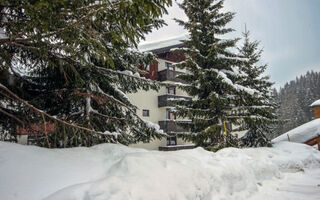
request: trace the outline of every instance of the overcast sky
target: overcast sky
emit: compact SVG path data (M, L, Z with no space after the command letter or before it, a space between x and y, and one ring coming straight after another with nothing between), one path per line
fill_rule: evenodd
M260 47L264 49L262 60L264 63L268 63L268 69L266 74L270 76L272 81L276 82L276 87L282 86L286 82L295 79L295 77L305 73L309 70L320 71L320 0L225 0L225 10L236 12L236 16L229 26L237 31L229 37L241 37L244 30L245 24L250 31L252 39L260 41ZM187 33L172 20L173 18L186 19L182 10L180 10L174 1L174 6L168 9L169 14L163 17L169 25L153 32L146 37L146 42L149 42L173 37Z

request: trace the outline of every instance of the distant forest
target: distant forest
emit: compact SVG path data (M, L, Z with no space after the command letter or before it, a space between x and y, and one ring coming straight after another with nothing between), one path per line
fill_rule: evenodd
M279 104L279 108L277 112L279 119L283 122L275 127L274 135L268 137L273 138L290 130L305 123L314 119L314 115L313 110L310 106L314 101L320 99L320 72L308 71L306 74L296 78L297 79L285 84L283 88L278 91L274 91L276 100Z

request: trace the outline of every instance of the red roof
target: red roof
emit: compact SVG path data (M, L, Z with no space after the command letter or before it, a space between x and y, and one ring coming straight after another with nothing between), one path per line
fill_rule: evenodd
M17 134L22 135L32 135L41 134L45 134L45 129L47 134L54 132L56 128L54 123L47 123L45 128L44 124L32 124L29 126L25 128L19 127L17 127Z

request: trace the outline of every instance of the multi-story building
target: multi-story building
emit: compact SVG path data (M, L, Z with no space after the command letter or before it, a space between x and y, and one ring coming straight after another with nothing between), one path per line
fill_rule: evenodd
M171 83L170 86L163 86L158 92L152 90L146 91L142 91L132 94L127 94L132 103L137 106L137 114L144 119L159 125L162 130L169 135L173 133L186 132L182 127L178 126L176 122L183 122L188 123L189 121L185 119L179 119L169 110L174 106L170 99L177 98L192 99L186 93L174 85L183 82L176 77L178 74L185 73L185 71L175 67L174 64L185 60L184 54L170 52L171 49L183 46L182 39L185 39L185 36L167 40L148 44L141 47L141 50L151 52L157 56L157 60L149 66L145 66L145 70L149 72L146 76L146 78L166 83ZM179 149L192 148L194 145L174 136L169 136L160 140L153 140L148 143L142 143L131 145L132 146L140 147L152 150L174 150Z

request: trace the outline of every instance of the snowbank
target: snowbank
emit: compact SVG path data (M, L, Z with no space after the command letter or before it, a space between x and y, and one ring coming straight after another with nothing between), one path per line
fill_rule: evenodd
M298 127L291 130L273 139L272 142L275 143L283 141L289 141L293 142L304 143L309 141L319 136L320 136L320 119L315 119Z
M221 199L246 199L255 197L262 192L265 183L269 185L269 190L274 191L282 184L287 173L298 172L319 168L320 164L320 153L309 146L285 142L277 144L274 148L242 149L228 148L215 153L207 152L201 148L172 152L150 151L126 147L121 145L109 144L100 145L89 148L55 149L51 150L35 147L0 142L0 189L1 199L9 200L13 199L34 200L40 199L59 200L63 199L74 200L78 199L89 200L97 199L120 200L180 200Z

